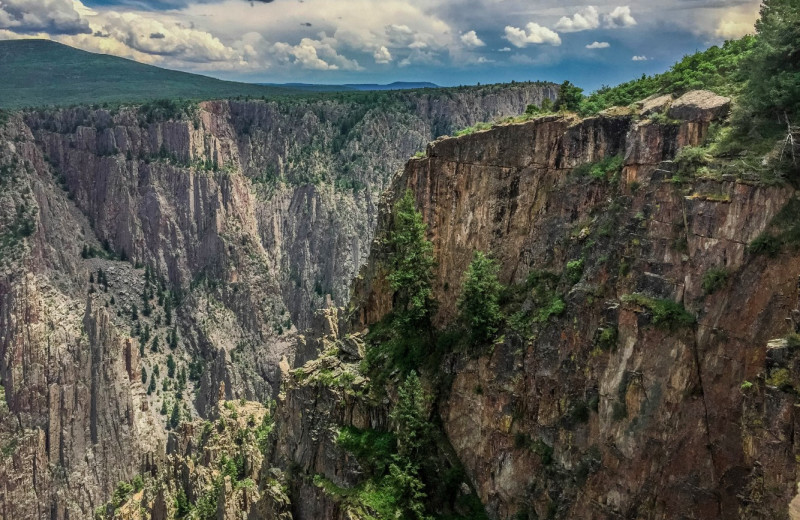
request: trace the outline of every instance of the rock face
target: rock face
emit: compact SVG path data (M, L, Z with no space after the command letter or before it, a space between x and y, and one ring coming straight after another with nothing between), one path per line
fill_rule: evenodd
M95 508L105 503L119 481L127 481L164 455L167 442L166 426L175 409L178 421L214 416L218 398L266 401L278 392L283 367L294 362L294 333L309 323L314 309L327 303L347 301L349 280L367 257L377 214L375 200L397 167L433 137L476 122L521 113L527 104L555 97L557 88L546 84L513 85L320 101L265 102L221 101L192 106L170 103L118 110L80 108L15 115L0 130L0 381L6 394L0 409L0 516L7 518L90 518ZM164 497L154 497L154 511L163 511Z
M391 228L390 203L411 189L428 227L437 263L434 291L439 305L435 321L441 328L453 323L464 274L475 250L485 251L500 262L500 281L522 294L520 316L534 315L530 323L508 327L500 340L477 359L465 356L440 369L455 375L439 411L443 426L491 518L529 517L586 518L784 518L796 490L796 399L792 389L798 380L796 357L789 348L768 348L769 341L796 332L800 259L792 253L770 259L748 252L747 245L797 205L793 189L706 178L675 184L671 159L681 146L700 144L711 120L722 115L728 101L711 100L703 93L690 93L674 103L671 115L688 119L678 126L604 116L581 120L553 116L432 143L425 158L412 159L393 183L382 208L375 245L354 289L355 329L372 324L392 310L392 295L385 277L389 252L381 239ZM612 156L625 158L621 172L602 178L580 177L574 168ZM542 272L554 273L553 307L531 308ZM711 273L721 273L722 282L710 289Z
M673 102L670 107L668 113L670 118L707 122L725 117L729 112L731 104L730 98L717 95L710 91L699 90L688 92Z

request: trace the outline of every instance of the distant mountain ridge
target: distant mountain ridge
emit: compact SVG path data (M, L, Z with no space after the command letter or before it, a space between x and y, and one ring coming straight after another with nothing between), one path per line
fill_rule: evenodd
M287 83L283 84L271 83L259 83L259 85L297 89L314 92L343 91L375 91L398 90L410 90L428 88L441 88L437 84L429 82L409 82L398 81L388 84L375 84L371 83L334 85L324 84L300 83Z
M173 98L195 99L199 100L243 96L258 97L299 94L302 89L225 81L201 75L165 69L114 56L88 52L48 40L30 39L0 41L0 108L13 109L29 106L65 106L79 104L95 104L111 102L143 102L154 99Z

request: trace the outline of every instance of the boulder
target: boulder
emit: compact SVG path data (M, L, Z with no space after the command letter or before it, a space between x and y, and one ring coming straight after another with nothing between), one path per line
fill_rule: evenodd
M703 90L697 90L688 92L673 102L669 110L668 114L670 118L692 121L699 121L708 122L725 117L730 112L731 99L726 97L720 96L712 92Z
M673 99L671 94L667 94L665 95L657 95L651 96L641 101L637 102L638 107L642 116L647 116L659 113L664 113L669 107Z

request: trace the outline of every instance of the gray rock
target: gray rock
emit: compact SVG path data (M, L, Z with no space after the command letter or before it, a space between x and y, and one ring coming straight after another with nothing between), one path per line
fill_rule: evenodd
M697 90L688 92L673 102L668 112L669 117L676 119L691 121L699 121L708 122L724 118L729 113L731 104L731 99L726 97L720 96L712 92L704 90Z

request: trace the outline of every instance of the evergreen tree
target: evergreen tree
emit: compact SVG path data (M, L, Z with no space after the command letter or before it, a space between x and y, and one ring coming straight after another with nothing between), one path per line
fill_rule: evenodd
M426 237L426 225L423 220L421 213L416 210L413 194L409 189L395 207L393 222L393 228L388 237L388 243L392 250L391 267L388 279L392 288L395 292L395 308L399 318L407 325L413 326L429 318L433 308L433 295L431 286L434 266L433 245Z
M500 311L499 300L502 287L497 278L499 267L495 261L487 257L483 252L476 251L466 274L461 295L458 304L462 319L471 330L474 340L485 341L496 333L498 325L502 319L502 315Z
M147 381L147 374L146 370L143 365L141 368L141 378L142 384L146 383Z
M784 114L790 118L793 124L797 124L796 120L800 115L800 4L795 0L764 0L761 7L760 18L756 23L757 39L752 51L745 59L742 67L748 78L745 98L747 103L756 114L770 116L784 122Z
M186 388L187 375L186 372L185 367L183 367L179 370L178 375L178 388L180 392Z
M574 112L579 110L583 99L582 89L574 85L568 81L564 81L560 87L559 94L554 109L559 110L572 111Z
M153 375L150 379L150 383L147 390L147 394L150 395L156 390L156 382L155 371Z
M166 363L167 363L168 373L168 377L170 378L174 378L175 376L175 372L176 366L173 355L169 353Z
M160 348L159 347L159 340L158 336L155 336L151 345L151 351L154 352L159 352Z
M162 400L162 406L160 412L161 415L167 415L168 411L166 401L165 399L163 402Z
M168 296L164 302L164 312L165 324L170 327L172 320L172 313L171 300Z
M171 415L169 421L169 425L171 428L175 428L179 425L180 421L180 412L179 403L180 402L176 401L173 407Z

